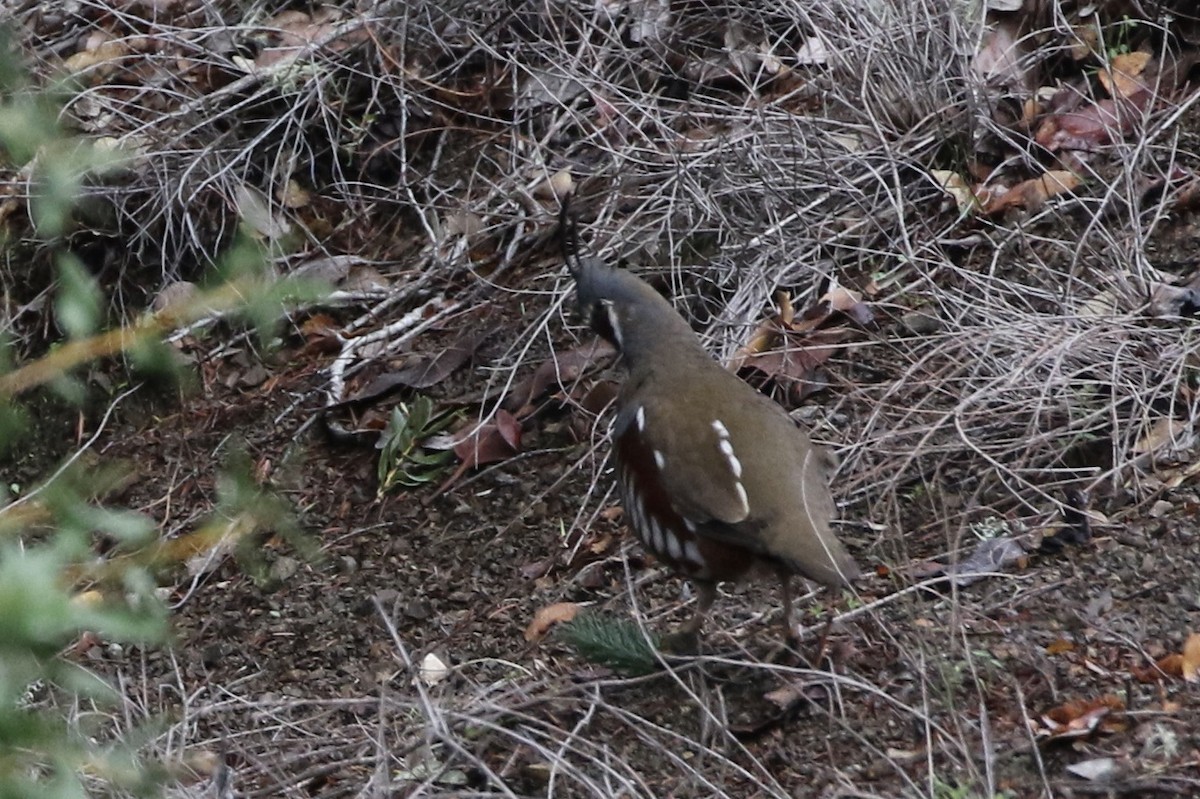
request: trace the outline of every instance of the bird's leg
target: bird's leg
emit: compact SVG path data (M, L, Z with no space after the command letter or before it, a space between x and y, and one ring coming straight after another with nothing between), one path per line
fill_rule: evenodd
M799 635L794 626L793 605L793 600L791 584L791 574L782 568L777 571L781 586L781 592L783 608L783 619L784 637L786 645L794 647L799 644Z
M770 662L780 663L792 666L799 665L808 665L800 653L801 638L798 631L794 625L794 617L791 572L779 567L777 574L780 582L783 611L782 623L784 634L784 641L766 658Z
M694 634L698 634L707 618L708 613L717 596L716 583L704 581L696 581L695 585L698 597L697 606L692 618L681 627L679 631L685 631Z
M661 646L664 651L675 654L692 654L699 650L699 633L717 596L716 583L706 581L695 581L697 596L697 605L692 617L674 632L664 637Z

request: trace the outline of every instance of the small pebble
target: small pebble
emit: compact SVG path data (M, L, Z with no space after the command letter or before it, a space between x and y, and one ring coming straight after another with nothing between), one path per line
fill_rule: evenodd
M1174 504L1165 500L1157 500L1151 507L1148 513L1153 518L1163 518L1174 510Z

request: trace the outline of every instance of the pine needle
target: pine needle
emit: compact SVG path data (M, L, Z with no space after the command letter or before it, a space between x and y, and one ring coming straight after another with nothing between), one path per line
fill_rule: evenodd
M652 635L648 638L637 624L629 620L616 618L598 613L585 612L579 614L573 621L560 627L558 634L586 660L612 668L616 672L629 676L648 674L657 668L659 662L654 652L659 643L658 637Z

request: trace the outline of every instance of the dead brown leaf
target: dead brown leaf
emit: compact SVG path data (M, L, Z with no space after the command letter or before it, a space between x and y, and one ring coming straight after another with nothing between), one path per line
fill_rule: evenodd
M477 339L449 347L433 355L424 355L408 366L394 373L382 376L379 380L384 380L392 385L399 385L415 389L425 389L441 383L471 359L481 340Z
M836 286L828 292L813 306L805 311L798 320L788 325L790 332L801 333L816 329L828 323L837 313L864 327L874 321L873 312L868 304L863 302L861 296L856 292L841 286Z
M1200 633L1191 633L1183 645L1181 668L1181 676L1187 682L1200 682Z
M1183 656L1179 653L1172 653L1158 659L1154 664L1154 668L1141 671L1135 675L1142 682L1152 683L1158 681L1164 675L1179 678L1183 675Z
M1187 286L1177 286L1163 282L1153 287L1148 313L1152 316L1161 317L1187 317L1196 315L1200 310L1200 290Z
M1143 203L1154 203L1165 197L1167 205L1179 211L1187 211L1200 207L1200 176L1191 170L1175 165L1166 174L1146 175L1138 187ZM1200 291L1200 284L1188 287Z
M539 182L532 190L532 194L539 199L559 201L574 190L574 181L570 170L563 169Z
M72 596L70 600L73 606L90 609L98 607L104 603L105 597L101 591L92 589L79 592Z
M1131 451L1135 454L1152 456L1156 460L1167 459L1172 453L1186 450L1195 442L1195 436L1190 425L1186 422L1167 417L1159 417L1146 434L1134 444Z
M764 699L772 704L782 711L789 711L801 702L805 700L807 688L802 684L796 683L790 683L768 692L763 695Z
M341 349L341 342L338 333L341 327L330 315L319 313L310 317L302 323L300 330L305 340L305 349L310 352L325 353L335 353Z
M431 501L451 488L467 471L485 464L504 461L520 452L521 432L521 423L508 411L500 409L492 420L484 424L467 428L453 446L454 453L461 460L458 467L425 502Z
M1094 20L1088 22L1075 25L1072 31L1072 42L1070 48L1071 57L1076 61L1082 61L1101 51L1100 32Z
M453 449L465 468L473 468L490 463L506 460L520 451L521 433L521 424L510 412L500 409L491 421L472 428L455 445Z
M1075 650L1076 645L1072 642L1062 638L1058 638L1046 647L1047 654L1052 655L1064 654Z
M528 415L532 403L542 396L554 386L571 383L576 380L592 365L615 354L615 347L602 339L597 338L592 342L561 353L556 353L539 365L533 374L517 383L510 391L504 402L504 408L521 418Z
M521 575L527 579L532 580L536 580L547 575L557 563L558 558L557 554L542 559L524 564L520 568Z
M620 390L620 384L614 380L602 380L593 385L579 401L580 406L586 411L594 415L599 415L616 400Z
M277 190L276 197L283 206L292 209L298 209L309 205L312 200L312 193L301 185L294 179L290 179L284 186Z
M1084 107L1047 116L1035 134L1036 141L1052 153L1067 150L1091 151L1116 142L1133 132L1140 116L1139 105L1131 100L1145 101L1147 94L1140 94L1135 97L1119 101L1106 99Z
M971 65L972 70L991 86L1013 89L1033 89L1033 80L1028 67L1021 64L1027 43L1023 42L1022 26L1024 21L1017 15L998 17L994 15Z
M1070 740L1088 737L1097 732L1110 732L1121 727L1121 723L1114 720L1109 720L1110 715L1124 710L1124 704L1117 696L1109 694L1094 700L1077 700L1065 703L1049 710L1041 716L1041 726L1035 731L1042 743Z
M790 329L795 317L795 309L789 293L781 291L776 293L777 312L760 323L747 341L734 356L734 364L740 358L763 352L771 348L779 339L784 329Z
M1002 194L992 194L984 201L983 210L985 214L992 215L1014 207L1020 207L1030 210L1038 210L1049 198L1072 191L1081 183L1080 179L1071 172L1064 170L1051 170L1040 176L1018 183Z
M468 332L454 343L439 352L419 354L404 368L377 376L351 397L332 407L351 405L358 407L387 396L402 388L421 390L437 385L446 379L470 360L483 342L493 331L491 327Z
M792 402L798 402L821 388L824 384L814 378L817 369L837 351L835 346L814 345L813 338L832 343L845 337L845 330L815 331L806 338L804 347L789 343L782 348L760 353L743 355L736 363L738 372L752 371L786 388Z
M619 521L623 518L624 512L623 508L618 505L613 505L607 507L600 511L599 516L602 519L606 521L613 522Z
M612 550L616 543L616 539L610 532L606 532L592 538L587 544L588 551L594 555L602 555L606 554Z
M163 287L153 299L150 309L157 314L166 314L182 312L194 301L199 292L197 285L187 281L174 281Z
M978 207L980 199L962 175L958 172L947 170L936 169L931 171L931 175L942 190L953 197L960 213L970 213Z
M553 626L573 620L581 609L577 603L563 602L543 607L537 611L534 618L524 632L524 639L528 642L539 640L545 636Z
M1139 78L1145 69L1151 57L1149 52L1135 51L1114 56L1108 68L1099 71L1098 80L1113 99L1132 98L1140 92L1150 91Z
M834 325L836 320L848 319L861 326L874 322L873 311L858 293L844 287L836 286L796 319L789 297L779 297L779 312L772 318L760 324L746 344L742 346L730 361L729 368L738 373L751 370L769 381L775 381L785 387L791 400L797 402L822 387L822 382L813 379L817 369L836 352L836 345L850 333L848 327Z
M318 8L312 15L300 10L286 10L278 14L265 25L277 39L275 45L263 48L254 61L255 66L263 69L294 60L303 53L305 48L321 41L333 34L339 24L345 21L343 11L332 6L326 5ZM349 32L326 44L326 48L332 52L340 52L359 42L367 40L367 32L361 28Z
M109 65L92 76L92 80L99 80L113 70L110 64L132 53L128 41L110 38L107 34L103 34L99 37L90 38L87 44L87 48L76 53L66 59L63 64L64 70L72 74L77 74L83 72L99 65Z

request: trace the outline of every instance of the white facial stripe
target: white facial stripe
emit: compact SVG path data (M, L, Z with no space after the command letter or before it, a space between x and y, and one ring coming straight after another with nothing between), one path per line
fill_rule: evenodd
M645 429L645 413L644 406L639 406L635 413L635 421L638 433L642 433Z
M660 471L664 470L666 463L665 457L662 452L658 450L654 450L653 455L656 465Z
M618 316L614 305L611 301L603 300L602 304L607 320L608 324L611 329L618 348L623 349L623 337Z

